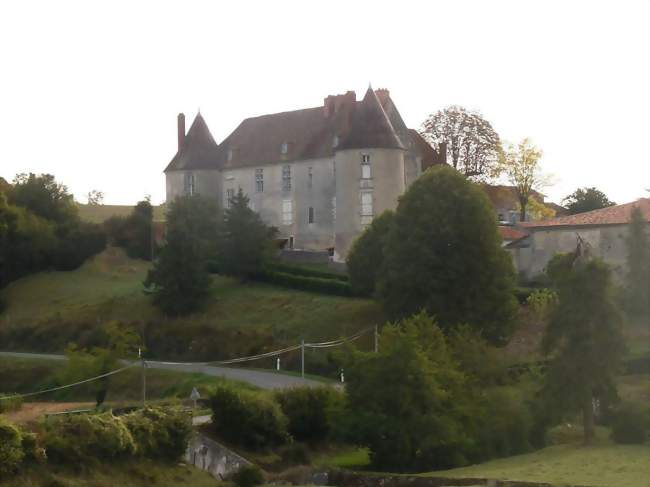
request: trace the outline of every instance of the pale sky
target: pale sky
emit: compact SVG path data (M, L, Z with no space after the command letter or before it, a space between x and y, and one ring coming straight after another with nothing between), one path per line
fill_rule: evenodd
M52 173L84 203L86 192L95 189L105 192L107 204L132 204L149 193L156 204L164 200L164 168L176 152L176 113L185 111L189 125L199 107L218 143L246 117L321 105L324 96L355 90L360 98L371 81L373 88L388 88L407 125L418 129L427 115L453 103L481 111L504 140L516 141L527 135L544 150L543 169L557 177L555 185L545 190L549 200L558 201L578 187L596 186L619 204L647 195L650 187L650 4L647 0L581 1L264 1L20 1L0 2L0 175L10 180L19 172Z

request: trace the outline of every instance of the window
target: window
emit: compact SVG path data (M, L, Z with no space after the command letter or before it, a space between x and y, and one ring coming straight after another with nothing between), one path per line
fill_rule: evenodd
M308 167L308 179L307 183L308 189L312 189L313 183L313 169L312 167Z
M227 153L227 161L230 162L233 160L233 149L229 149Z
M259 168L260 169L255 169L255 182L256 192L260 193L263 192L264 188L263 171L263 169Z
M308 212L308 222L309 224L313 224L314 222L314 209L313 207L309 207Z
M332 207L332 221L335 222L336 220L336 197L334 196L331 201Z
M282 190L286 192L291 190L291 166L289 165L285 165L282 169Z
M336 135L333 137L332 146L334 148L338 147L339 143L339 139L338 135Z
M361 224L364 225L370 224L373 217L373 200L372 193L368 192L361 192Z
M288 199L282 201L282 225L291 225L293 222L293 209L292 200Z
M195 194L195 185L194 174L192 173L185 173L184 176L184 191L185 195L191 196Z
M281 154L287 154L288 152L288 144L287 142L283 142L281 146Z
M362 179L369 179L371 178L371 174L370 157L368 154L362 154L361 167Z
M226 208L231 208L232 199L234 198L234 189L232 188L228 188L226 191Z

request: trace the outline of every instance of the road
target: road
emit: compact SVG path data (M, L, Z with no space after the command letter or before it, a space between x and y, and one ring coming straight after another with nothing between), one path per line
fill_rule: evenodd
M302 386L321 386L324 384L319 381L278 373L244 369L202 365L182 365L165 363L157 361L147 361L148 368L159 370L167 370L190 373L199 373L248 383L257 387L264 389L281 389ZM26 353L14 352L0 352L0 356L33 359L66 360L66 356L53 354Z

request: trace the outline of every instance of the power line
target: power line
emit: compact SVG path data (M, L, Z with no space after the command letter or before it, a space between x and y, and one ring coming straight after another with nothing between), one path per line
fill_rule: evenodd
M12 399L18 397L23 398L55 391L77 386L119 373L127 369L138 365L138 363L133 363L126 366L116 370L94 377L77 382L39 391L29 393L21 394L15 394L8 396L0 396L0 400L8 399Z

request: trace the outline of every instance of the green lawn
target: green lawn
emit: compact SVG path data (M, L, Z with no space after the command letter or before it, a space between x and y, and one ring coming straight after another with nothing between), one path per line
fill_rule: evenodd
M60 468L52 465L33 467L21 474L0 481L0 486L7 487L50 487L54 486L77 487L148 487L154 485L158 487L190 486L195 487L215 487L225 485L206 472L193 467L181 464L166 464L145 460L140 460L136 462L108 462L86 467L78 471L68 468Z
M142 293L142 284L149 266L146 262L126 258L120 249L110 248L76 270L69 272L46 272L28 276L13 283L1 292L8 306L0 318L0 340L13 349L58 351L63 349L68 341L87 339L104 323L117 320L139 327L146 323L155 329L161 327L178 330L200 327L204 334L214 330L214 338L221 333L220 343L222 347L240 341L236 353L247 352L251 346L264 347L297 343L303 338L309 341L332 339L386 321L379 305L371 300L330 296L297 291L254 282L243 283L223 276L214 276L210 299L204 311L185 317L172 319L164 317L151 303L151 298ZM220 356L228 356L228 350L223 350Z
M559 484L574 484L594 486L623 487L648 487L650 476L650 445L616 445L606 443L587 447L577 444L571 444L552 446L532 453L494 460L477 465L445 471L438 471L422 475L428 476L453 477L473 477L544 482Z

